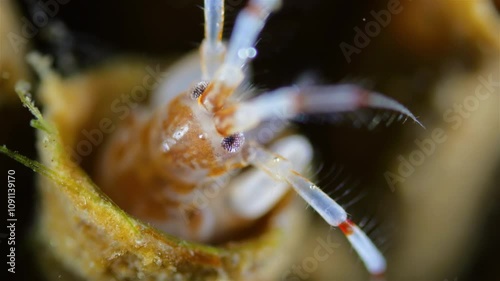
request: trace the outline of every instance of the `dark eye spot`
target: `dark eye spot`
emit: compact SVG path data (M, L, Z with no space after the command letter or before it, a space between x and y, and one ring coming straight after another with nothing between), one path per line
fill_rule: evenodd
M206 81L200 81L190 89L191 97L194 99L196 99L204 92L208 85L208 82Z
M232 135L224 138L222 139L221 145L226 151L231 152L237 152L241 148L245 141L245 137L244 137L243 133L236 133Z

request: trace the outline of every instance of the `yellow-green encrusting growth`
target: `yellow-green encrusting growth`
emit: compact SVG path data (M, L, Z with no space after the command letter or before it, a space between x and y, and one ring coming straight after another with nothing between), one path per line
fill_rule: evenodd
M99 188L79 165L72 161L66 148L75 146L82 130L105 116L101 108L109 108L108 101L119 96L124 90L138 84L144 76L146 63L140 60L120 59L96 69L68 78L62 78L43 65L42 58L32 58L42 79L37 95L44 105L44 113L40 112L34 104L29 93L29 85L25 82L19 82L16 91L24 105L31 111L35 118L31 123L38 131L38 147L40 162L29 159L1 145L0 151L42 175L36 179L39 196L39 201L35 228L36 252L47 275L60 277L62 271L85 280L276 280L285 271L293 253L294 246L305 230L305 214L301 205L292 199L279 206L261 222L256 232L249 237L219 245L207 245L188 242L160 231L131 217L112 202Z

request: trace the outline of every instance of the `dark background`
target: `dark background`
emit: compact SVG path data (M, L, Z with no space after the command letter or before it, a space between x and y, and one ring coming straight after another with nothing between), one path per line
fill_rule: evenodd
M360 19L373 10L380 10L386 1L369 1L287 0L278 14L272 16L263 31L257 47L258 55L252 64L254 71L253 80L258 88L269 89L293 83L304 73L312 73L319 83L337 83L341 81L355 81L376 89L383 89L391 77L387 73L395 72L416 76L415 81L424 89L434 84L432 71L417 77L413 65L424 64L430 69L444 58L430 56L425 60L416 62L397 46L386 46L393 54L386 65L374 67L378 60L354 55L352 63L347 63L338 46L342 41L351 42L353 35L352 27L362 24ZM100 63L114 55L128 53L152 58L184 53L197 48L203 34L202 1L185 0L167 1L84 1L75 0L60 6L60 10L47 27L41 29L37 36L31 41L33 48L56 57L55 65L58 70L67 75ZM348 178L348 188L353 190L339 202L349 206L349 212L355 217L367 218L376 222L378 231L371 236L381 241L391 236L390 230L396 219L386 215L394 196L386 187L378 188L384 180L380 175L380 167L386 167L391 158L385 154L388 144L395 146L411 138L407 136L414 128L415 124L395 124L387 128L383 126L374 130L359 129L348 122L332 125L320 118L318 122L297 123L298 129L309 137L316 149L316 162L323 167L344 167L340 179ZM29 237L36 205L36 192L33 186L35 174L23 166L2 156L0 160L0 171L6 175L8 169L14 169L16 173L18 226L16 233L18 255L16 271L18 280L40 280L34 263L31 258L37 249L30 249ZM491 209L484 211L490 220L483 237L476 237L482 241L470 265L461 272L455 273L459 280L496 280L495 266L500 248L496 223L500 220L500 205L492 205ZM0 114L9 118L6 124L2 124L1 143L33 159L36 158L33 129L29 127L30 114L23 108L4 108ZM345 189L336 190L339 180L330 169L324 168L318 176L319 184L337 198ZM415 112L421 112L429 98L424 95L420 95L415 92L397 98ZM244 6L244 1L226 1L225 38L230 34L236 12ZM37 1L25 0L19 2L23 15L30 19L38 7ZM368 53L381 45L371 43L363 53ZM56 58L71 57L70 62ZM381 206L382 198L389 205ZM353 203L361 195L363 200ZM382 247L390 249L390 242ZM2 248L7 243L2 239Z

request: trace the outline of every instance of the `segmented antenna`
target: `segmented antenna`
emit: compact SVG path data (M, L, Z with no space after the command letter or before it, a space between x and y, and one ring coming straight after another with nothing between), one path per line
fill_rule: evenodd
M232 34L230 39L226 56L222 64L216 72L211 84L205 92L200 98L200 103L208 110L213 112L221 108L229 95L231 95L243 80L244 75L242 69L250 59L256 56L256 51L254 47L257 37L262 29L269 14L280 6L281 0L250 0L246 7L238 14Z
M225 47L222 41L222 37L224 18L224 0L205 0L204 3L205 29L205 36L200 49L201 56L202 78L204 80L210 80L221 63L224 59Z

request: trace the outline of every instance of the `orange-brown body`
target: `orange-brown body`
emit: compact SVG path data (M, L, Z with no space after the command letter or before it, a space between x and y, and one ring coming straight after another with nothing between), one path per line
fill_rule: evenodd
M125 121L117 132L107 144L97 166L97 183L120 207L131 214L160 228L172 233L171 224L185 224L173 228L186 228L192 233L174 233L196 240L197 232L202 232L203 217L210 216L209 211L201 209L196 191L215 185L221 185L220 180L227 176L228 172L244 166L243 154L239 152L229 153L221 147L222 136L218 135L212 120L212 114L205 111L200 107L196 99L191 98L188 93L181 93L168 104L160 106L152 113L138 111ZM222 200L224 191L220 190L217 198L211 198L210 204L217 204L218 200ZM212 214L215 218L218 214Z

